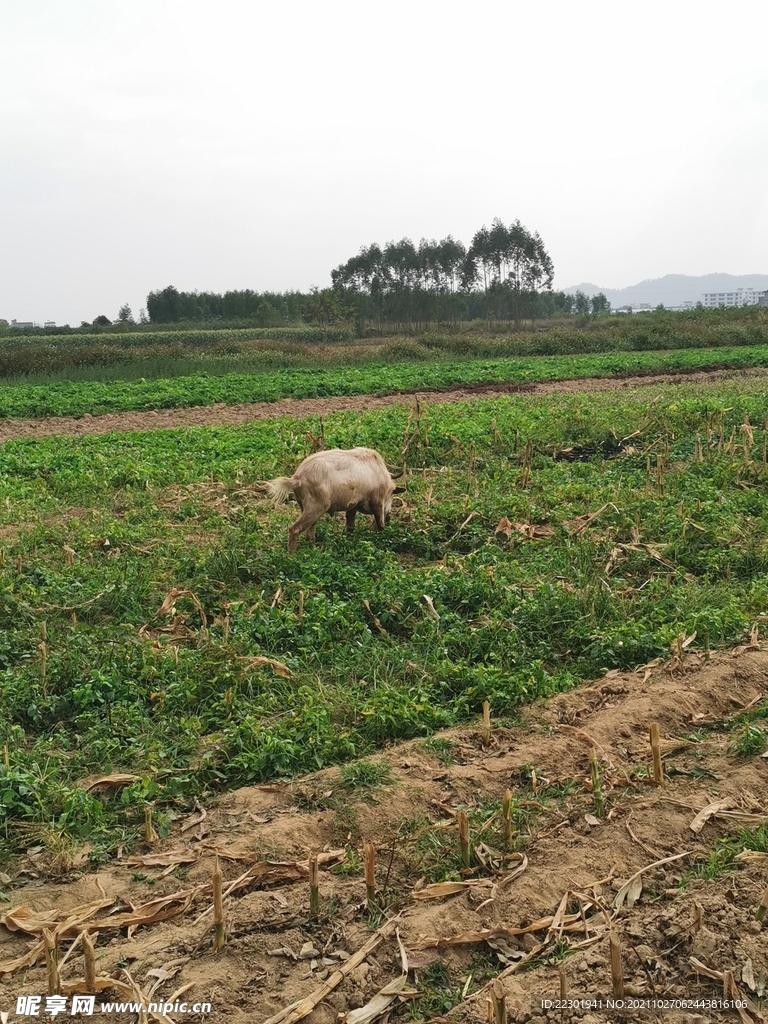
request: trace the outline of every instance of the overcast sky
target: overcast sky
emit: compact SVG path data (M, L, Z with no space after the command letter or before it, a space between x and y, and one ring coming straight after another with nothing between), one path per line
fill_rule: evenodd
M114 319L123 301L137 314L149 291L172 283L180 289L301 289L329 286L331 269L373 241L453 235L468 244L475 230L497 217L539 230L554 262L556 288L587 281L616 288L668 273L768 273L768 5L762 0L462 0L321 0L0 0L0 317L78 323L104 313Z

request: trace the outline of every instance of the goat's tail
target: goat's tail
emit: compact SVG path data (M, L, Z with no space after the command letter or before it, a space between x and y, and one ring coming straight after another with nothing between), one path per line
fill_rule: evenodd
M291 478L283 477L279 477L268 482L266 488L269 496L275 500L275 504L283 504L294 491L294 483Z

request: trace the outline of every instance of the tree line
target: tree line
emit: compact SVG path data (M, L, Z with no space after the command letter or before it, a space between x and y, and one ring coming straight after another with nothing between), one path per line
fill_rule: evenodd
M262 293L248 289L223 293L178 291L173 285L147 295L146 315L151 324L219 320L247 320L263 328L299 323L355 323L359 330L369 327L424 330L433 326L455 328L465 320L485 319L490 327L512 324L519 328L523 322L571 313L610 312L610 306L603 294L590 299L580 291L574 296L552 290L554 265L539 234L516 220L507 226L497 217L489 228L482 226L474 235L468 248L450 234L441 241L422 239L417 246L410 238L362 247L357 254L331 271L332 288L309 292ZM122 308L118 319L125 320L127 307Z
M153 323L170 323L183 321L251 319L258 327L284 326L289 322L301 321L304 317L310 296L297 291L288 291L283 293L259 292L249 289L228 291L222 294L211 292L186 292L177 290L173 285L161 290L150 292L146 299L146 308L149 320Z

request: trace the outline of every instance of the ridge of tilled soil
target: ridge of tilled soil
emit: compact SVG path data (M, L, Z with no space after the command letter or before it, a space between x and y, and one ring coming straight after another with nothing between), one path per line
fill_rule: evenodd
M363 395L297 399L289 398L268 402L247 403L230 406L222 403L188 408L108 413L94 415L10 419L0 420L0 443L13 439L55 436L81 436L197 426L214 426L239 425L250 421L284 417L303 418L337 412L391 407L406 402L416 395L427 397L435 404L451 404L479 397L494 398L517 394L575 394L611 391L623 388L645 388L661 384L712 383L730 378L767 375L768 368L728 369L659 374L646 373L600 378L583 378L550 382L481 382L454 387L411 389L386 395Z
M593 684L526 709L519 727L496 729L487 750L474 728L446 731L453 763L440 762L448 747L416 741L395 745L374 759L391 769L381 788L349 790L336 768L290 783L250 787L226 794L195 827L179 823L153 853L182 850L197 859L174 878L158 876L160 869L113 862L95 874L72 874L60 881L27 875L42 870L41 854L33 854L9 887L11 905L69 912L101 895L135 905L209 881L217 849L227 883L241 874L250 860L304 861L314 852L345 847L359 856L367 839L377 848L377 886L387 888L390 915L400 911L398 928L413 967L409 977L415 989L434 987L435 963L444 963L442 984L456 994L467 984L467 997L443 1017L434 1006L427 1018L464 1024L486 1020L488 983L503 969L487 941L445 944L445 940L470 931L523 927L554 914L568 890L583 894L609 915L618 887L640 869L665 858L686 855L643 875L644 893L615 920L628 995L683 1000L721 997L724 985L693 970L692 956L713 971L733 971L736 984L758 1004L743 977L768 975L766 931L753 917L768 882L768 858L748 860L738 870L678 886L682 875L714 850L718 839L747 826L712 817L697 835L689 828L696 813L715 800L730 799L734 809L765 815L768 802L768 758L731 753L732 732L711 726L768 697L768 652L747 647L715 655L707 665L697 657L636 673L614 671ZM124 931L104 931L97 940L97 973L118 976L124 968L146 990L159 975L147 973L171 964L156 999L194 982L186 998L211 1001L210 1022L263 1022L294 1001L305 998L371 937L373 925L365 917L362 865L352 862L346 875L320 870L321 920L309 922L307 883L246 889L224 901L229 941L220 953L212 953L209 898L197 899L184 914L126 936ZM425 853L405 838L417 820L423 837L456 841L456 811L499 800L507 787L532 817L520 826L528 869L505 884L433 900L417 900ZM612 993L608 935L599 908L589 934L565 931L571 950L551 941L532 964L502 978L510 1020L540 1024L547 1020L615 1021L616 1013L600 1008L543 1014L531 997L559 994L561 959L569 998L607 999ZM312 1024L333 1024L400 975L400 952L391 935L323 999L307 1019ZM43 964L3 977L2 964L25 952L28 938L0 927L0 1010L19 994L45 992ZM650 783L648 731L651 722L659 723L667 778L662 790ZM589 747L599 757L608 815L598 822L589 781ZM503 937L509 963L548 939L546 926L531 934ZM734 1012L692 1008L677 1020L735 1019ZM79 951L62 972L68 980L83 976ZM473 840L498 846L498 820ZM392 1021L410 1019L408 1007L394 1003ZM307 942L319 952L296 959ZM176 1022L201 1018L169 1013Z

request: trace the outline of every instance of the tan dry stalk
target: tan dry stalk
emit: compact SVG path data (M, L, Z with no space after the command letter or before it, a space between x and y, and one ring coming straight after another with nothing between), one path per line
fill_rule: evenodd
M218 857L217 856L212 876L213 905L214 909L214 937L213 948L214 952L218 951L224 947L226 941L222 890L223 880Z
M87 930L82 931L82 938L84 965L84 973L85 989L87 993L95 993L96 990L95 983L96 976L94 944Z
M663 770L660 747L660 740L659 727L658 723L652 723L650 727L650 742L652 750L654 781L657 786L663 786L664 779L663 776Z
M376 908L375 865L375 849L373 843L367 842L364 845L364 860L367 898L367 906L369 913Z
M299 621L302 621L304 616L304 594L303 590L299 591L298 602L298 611L297 616Z
M23 555L19 554L16 559L15 565L17 574L21 574L23 566L23 561L22 556Z
M597 753L594 747L590 747L589 752L590 771L593 800L597 818L603 818L605 815L605 799L601 784L601 776L599 762Z
M3 744L3 762L7 771L10 769L9 749L7 744Z
M471 864L471 854L468 817L466 810L460 809L457 814L460 851L462 863L465 868L469 868Z
M755 917L757 921L762 922L765 918L768 911L768 888L766 888L762 896L761 901L756 910Z
M568 985L567 974L564 962L561 962L558 967L559 983L559 995L561 999L565 999L567 997L568 989Z
M701 930L703 923L703 909L702 905L695 901L694 906L694 914L691 929L693 934L697 934Z
M146 843L150 845L154 844L158 837L153 827L152 819L153 813L153 805L147 802L144 806L144 838Z
M732 987L736 985L733 971L727 970L723 972L723 999L728 1000Z
M46 928L41 932L44 944L47 973L48 995L54 995L58 993L60 988L60 980L58 968L58 959L57 938L56 933Z
M743 461L746 466L751 460L751 451L754 444L754 429L750 423L748 414L745 412L743 423L740 429L742 439Z
M490 746L491 730L490 705L488 701L483 701L483 728L482 739L483 745L487 747Z
M512 839L511 805L512 799L512 793L508 788L504 794L502 803L504 834L504 840L507 847Z
M46 693L47 689L46 685L47 671L47 644L42 640L38 645L39 657L39 670L41 687L44 694Z
M612 991L614 996L618 998L623 998L624 994L624 986L621 953L621 945L618 936L612 929L609 938L612 985Z
M318 861L317 855L313 855L309 860L309 875L310 897L310 918L316 920L319 916L319 903L320 905L319 892Z
M519 483L520 487L528 487L531 481L531 473L533 450L533 446L532 439L529 438L526 443L523 456L523 461Z
M665 469L663 457L660 455L656 455L656 482L659 494L663 496L664 489Z
M491 996L493 1008L493 1015L494 1024L507 1024L508 1020L504 987L501 981L497 978L494 982L491 989Z
M39 624L39 633L41 641L46 641L48 637L47 634L47 623L45 620L41 620Z

